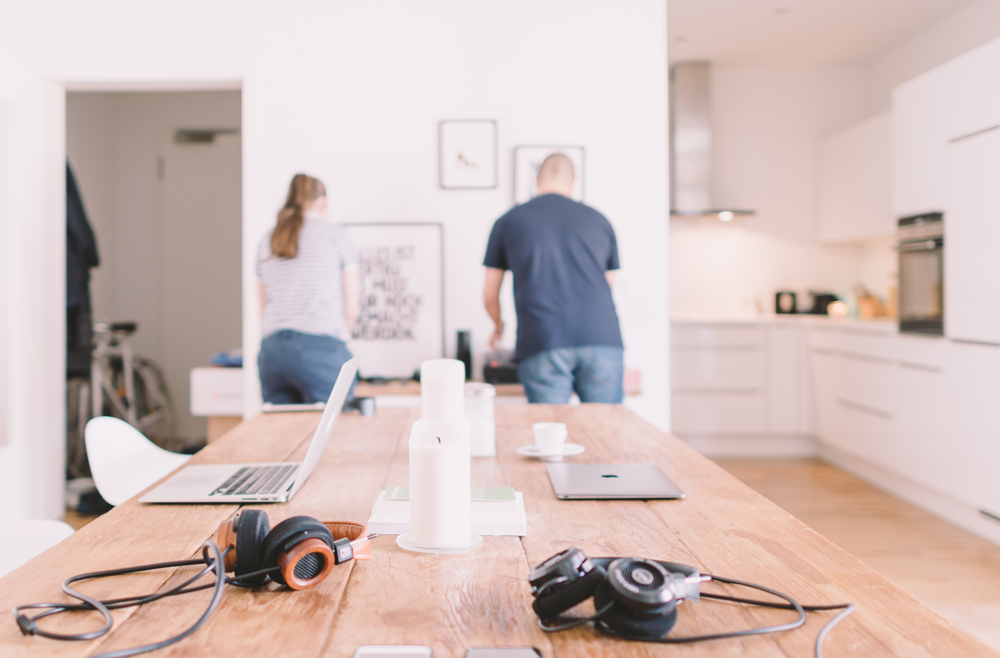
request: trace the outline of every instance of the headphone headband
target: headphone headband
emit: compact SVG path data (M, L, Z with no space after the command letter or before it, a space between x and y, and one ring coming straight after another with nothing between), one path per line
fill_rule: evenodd
M329 530L334 539L335 557L337 565L350 559L371 560L371 544L366 525L358 523L345 521L323 521L323 525Z

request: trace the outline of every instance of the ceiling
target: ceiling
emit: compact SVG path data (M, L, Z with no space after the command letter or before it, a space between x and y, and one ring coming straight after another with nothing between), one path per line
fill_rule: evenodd
M947 16L970 4L974 0L668 0L669 61L708 61L718 64L818 66L859 64L869 60Z

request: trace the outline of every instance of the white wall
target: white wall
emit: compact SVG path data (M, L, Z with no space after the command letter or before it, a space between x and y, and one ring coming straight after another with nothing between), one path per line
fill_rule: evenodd
M76 92L67 94L67 154L76 174L97 241L102 264L92 272L93 319L136 320L140 326L132 341L140 355L157 360L165 371L174 400L178 436L191 438L207 436L206 420L190 416L188 376L189 368L206 364L211 353L241 346L239 283L240 259L240 214L239 157L231 159L232 171L209 172L210 177L180 189L163 186L184 174L165 166L169 181L159 179L158 160L167 156L171 134L177 129L239 129L241 120L239 91L122 93ZM164 218L166 199L161 198L168 188L174 196L203 197L206 190L214 193L203 209L181 217ZM195 274L206 284L193 291L185 280L168 275L176 263ZM205 212L220 195L227 208L221 213ZM183 223L188 240L169 241ZM170 299L186 299L179 309L168 309ZM176 321L184 328L167 332L165 324ZM192 145L181 148L196 151L217 147ZM198 249L209 249L208 257L199 257ZM220 229L227 239L213 239Z
M711 88L715 198L718 206L755 209L757 216L739 217L724 224L713 218L674 218L671 222L671 312L674 317L714 317L754 312L757 300L764 311L772 311L775 290L827 289L842 295L849 293L862 256L859 248L817 245L818 220L816 202L818 148L821 137L865 117L864 76L860 67L810 68L713 66Z
M959 10L925 30L897 44L866 64L866 94L869 114L874 114L891 108L892 88L914 77L992 40L1000 37L1000 0L979 0Z
M660 0L613 4L565 0L468 3L462 1L354 3L296 2L271 11L252 13L233 1L207 5L187 0L154 6L117 0L99 5L40 2L18 7L19 15L0 23L0 94L15 104L16 155L24 164L16 201L32 221L26 233L12 236L16 246L36 249L37 265L20 255L13 268L34 276L14 281L8 267L0 284L18 290L12 309L26 323L62 327L62 198L46 189L58 182L63 153L61 104L55 83L126 86L137 81L177 86L239 81L243 92L243 203L244 343L251 366L260 334L252 261L258 240L272 224L292 173L313 172L328 184L334 214L347 221L428 220L446 224L446 331L471 327L480 352L490 327L481 305L481 259L490 225L511 203L511 150L514 145L556 141L587 147L587 201L608 215L618 233L623 268L622 284L617 293L629 366L642 368L645 397L633 404L662 427L669 424L667 288L666 11ZM61 450L61 356L31 372L33 355L62 353L62 329L41 330L8 374L9 381L29 380L22 390L31 402L7 421L11 446L0 449L0 494L22 486L36 502L5 508L10 515L57 516L59 470L49 465L50 479L40 485L24 476L22 466L40 452ZM501 151L499 188L494 191L445 191L437 188L437 122L443 118L497 118ZM55 421L36 427L28 413L48 407ZM246 371L249 390L258 388L253 367ZM31 62L28 69L9 69L14 62ZM35 308L31 299L47 300L43 308ZM252 395L246 412L257 410Z

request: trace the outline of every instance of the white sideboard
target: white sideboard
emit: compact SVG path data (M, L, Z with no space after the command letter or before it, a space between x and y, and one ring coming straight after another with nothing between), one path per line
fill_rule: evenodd
M955 523L1000 543L1000 414L1000 347L926 336L899 334L891 324L776 317L753 322L674 322L672 344L674 433L709 456L818 456Z

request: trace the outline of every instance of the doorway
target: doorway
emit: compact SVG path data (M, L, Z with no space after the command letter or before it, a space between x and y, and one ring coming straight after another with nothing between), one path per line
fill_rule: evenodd
M174 421L168 437L160 430L157 442L170 450L192 452L206 443L207 419L190 415L190 369L208 364L213 354L242 347L241 239L241 92L235 91L107 92L68 92L66 98L66 150L98 248L100 264L90 272L92 321L132 321L139 326L128 338L135 353L158 364L171 399ZM72 435L76 398L72 381L68 389L68 420Z

